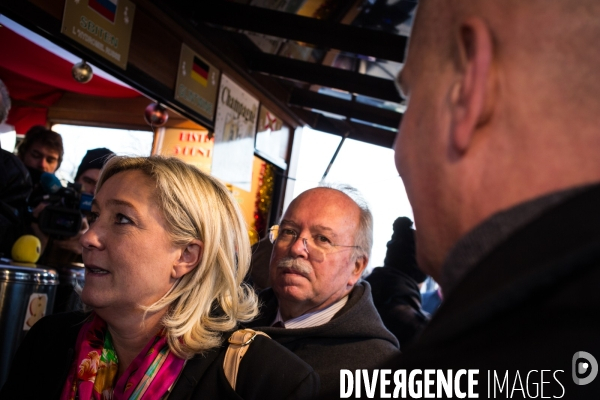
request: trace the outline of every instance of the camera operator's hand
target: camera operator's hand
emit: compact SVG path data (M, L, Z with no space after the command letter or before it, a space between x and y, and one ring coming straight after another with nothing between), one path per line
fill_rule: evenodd
M87 219L83 217L82 224L82 228L77 235L67 239L61 240L55 240L54 243L58 248L80 255L82 254L82 246L79 241L82 235L89 229L89 225Z

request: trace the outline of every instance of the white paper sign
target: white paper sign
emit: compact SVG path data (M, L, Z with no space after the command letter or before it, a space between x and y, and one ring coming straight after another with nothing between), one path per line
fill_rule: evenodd
M214 145L212 169L212 174L218 178L247 191L251 190L252 171L254 151L254 142L258 113L259 101L236 84L227 76L223 74L220 87L215 120Z

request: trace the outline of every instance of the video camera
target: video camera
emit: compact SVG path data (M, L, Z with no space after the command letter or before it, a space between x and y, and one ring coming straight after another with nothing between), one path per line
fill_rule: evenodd
M81 184L68 183L67 187L63 187L61 183L55 175L48 173L42 173L40 180L40 186L44 193L43 195L34 197L30 203L30 208L33 208L42 202L49 203L42 211L38 218L38 225L41 231L46 234L58 238L66 238L75 236L81 230L83 218L82 212L87 212L91 210L91 204L94 196L81 192Z

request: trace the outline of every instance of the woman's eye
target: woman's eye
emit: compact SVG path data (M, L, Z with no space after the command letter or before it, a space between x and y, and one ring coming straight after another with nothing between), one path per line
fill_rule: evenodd
M97 212L91 212L88 219L89 224L91 224L95 222L98 219L99 215Z
M117 222L117 224L128 224L132 222L129 218L122 214L117 214L116 218Z

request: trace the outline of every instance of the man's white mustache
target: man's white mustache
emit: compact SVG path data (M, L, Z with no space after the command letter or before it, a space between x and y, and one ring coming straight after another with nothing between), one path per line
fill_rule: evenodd
M295 272L305 276L310 274L312 271L312 267L308 261L301 259L294 258L290 257L287 257L280 260L277 265L277 268L288 268Z

